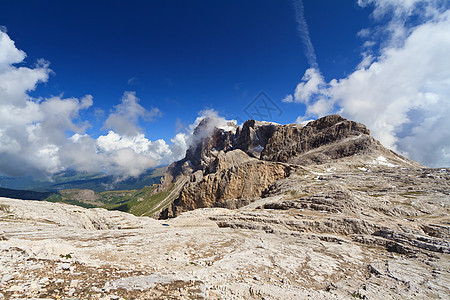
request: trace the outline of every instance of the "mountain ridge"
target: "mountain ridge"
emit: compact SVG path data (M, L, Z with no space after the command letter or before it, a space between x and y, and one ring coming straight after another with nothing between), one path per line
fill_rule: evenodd
M162 179L159 191L164 190L166 184L175 183L182 178L189 181L182 188L179 196L170 205L155 216L163 218L174 217L187 210L204 207L238 207L249 202L253 198L261 197L266 189L276 181L288 177L291 172L301 166L316 165L351 160L350 165L378 159L389 160L392 165L418 168L422 166L386 148L373 138L365 125L345 119L338 115L329 115L304 125L298 124L281 125L272 123L247 120L242 127L235 126L235 130L211 129L212 120L204 119L194 131L194 140L197 135L199 140L188 149L185 158L170 165L167 172ZM205 136L204 132L209 132L210 136ZM271 178L266 180L260 180L260 178ZM272 176L275 172L280 175Z

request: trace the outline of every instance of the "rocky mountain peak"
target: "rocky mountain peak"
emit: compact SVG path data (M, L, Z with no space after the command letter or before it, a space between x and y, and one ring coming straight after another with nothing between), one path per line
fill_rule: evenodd
M373 161L382 156L381 164L404 165L410 166L416 164L387 149L374 139L365 125L344 118L338 115L330 115L305 124L292 124L282 125L274 123L248 120L239 128L230 124L218 126L214 119L204 119L194 131L193 142L184 159L171 165L163 181L163 185L166 189L171 182L177 185L178 196L162 215L168 217L175 216L184 211L202 207L237 207L249 203L248 199L261 197L274 182L289 176L292 170L301 166L316 165L346 161L350 165L357 165L365 161Z
M187 151L185 159L189 161L194 170L205 170L211 162L213 154L218 150L224 150L229 148L232 144L237 126L233 123L219 124L213 119L209 118L204 118L194 130L191 145Z
M227 128L217 127L217 123L213 119L205 118L194 130L192 143L186 154L185 160L189 161L194 170L208 170L208 166L214 159L219 151L230 151L239 149L245 152L249 156L268 161L287 162L292 162L298 159L298 156L317 148L343 141L351 137L366 140L370 135L370 131L363 124L348 120L338 115L330 115L311 122L306 125L298 124L279 125L275 123L252 120L248 120L240 128L230 123ZM340 153L329 153L329 156L335 159L341 156L350 156L370 147L371 142L351 149L353 151L340 151ZM378 143L372 139L373 144ZM351 143L359 143L355 141Z

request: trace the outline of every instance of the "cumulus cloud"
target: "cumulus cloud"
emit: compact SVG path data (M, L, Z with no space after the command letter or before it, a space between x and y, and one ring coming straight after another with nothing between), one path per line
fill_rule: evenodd
M170 146L162 139L154 141L147 139L137 126L138 118L148 115L148 111L138 104L138 100L134 93L125 92L121 103L113 111L105 122L115 121L113 128L117 131L109 130L107 134L94 138L86 134L74 133L62 147L60 153L61 165L66 168L70 168L82 171L95 172L101 171L116 176L117 180L138 176L148 169L156 166L168 164L178 158L179 152L179 144L174 140ZM172 152L173 147L175 154ZM115 117L111 119L111 115Z
M26 174L47 175L60 170L60 161L58 155L60 142L64 139L66 129L74 131L82 129L86 124L75 124L74 120L78 117L80 111L92 105L92 98L87 96L80 100L75 98L64 99L60 97L54 97L42 100L31 99L27 93L36 88L38 83L47 81L50 73L49 64L41 59L33 68L23 67L16 67L15 64L20 63L25 59L26 54L15 47L14 43L5 32L0 32L0 157L0 172L10 175L22 175Z
M310 68L306 70L306 71L300 82L297 86L293 97L292 95L289 95L282 101L287 102L297 102L301 103L308 104L313 101L314 96L319 95L319 90L323 87L325 83L323 78L320 72L317 68Z
M227 120L219 115L218 112L212 109L206 109L199 112L198 116L193 123L173 137L168 145L164 140L149 141L142 133L133 134L133 131L127 131L124 135L114 131L109 131L108 135L103 135L98 137L95 142L96 146L96 155L91 157L91 161L100 161L102 167L105 172L115 174L124 177L137 176L149 168L170 163L181 159L185 157L187 149L196 144L202 139L212 134L214 128L220 128L228 131L235 129L236 120ZM194 131L197 127L205 118L208 118L208 126L202 127L201 132L197 132L194 136ZM142 115L142 109L137 109L137 115ZM127 92L122 99L129 99L129 94ZM123 101L121 105L129 102ZM133 100L132 107L136 104Z
M177 133L175 137L171 139L172 144L170 148L172 152L172 161L177 161L183 158L185 158L184 157L189 146L189 137L188 139L189 133Z
M156 107L148 110L139 104L139 99L133 91L125 92L119 104L115 106L106 119L103 127L108 130L108 134L92 137L85 133L90 123L81 119L80 112L93 107L93 98L90 94L80 98L64 98L60 96L35 99L29 96L29 92L34 90L38 84L47 82L51 73L48 62L40 59L33 67L15 66L24 61L27 53L16 48L14 42L3 29L0 34L0 173L12 176L31 175L38 177L47 176L69 168L81 171L97 172L102 171L116 176L118 180L137 176L149 168L166 164L184 157L188 144L190 132L177 134L168 145L163 139L151 141L145 137L139 125L140 121L149 122L162 114ZM96 117L103 118L104 113L99 114L96 108Z
M122 135L134 135L143 130L137 125L140 118L146 121L151 121L156 117L161 115L160 109L156 108L152 108L150 111L146 109L139 104L139 98L137 97L135 92L129 91L125 92L119 105L115 106L113 111L109 116L105 122L104 127L105 128L114 130Z
M366 124L371 130L373 135L389 148L399 151L413 159L430 166L450 166L450 140L448 130L450 123L448 116L450 111L450 11L446 1L396 0L359 0L360 5L372 5L374 9L373 16L374 20L390 19L386 24L377 26L378 41L379 49L369 49L362 53L362 60L353 73L344 78L331 80L327 83L321 81L312 69L307 70L291 101L305 104L307 108L305 117L319 117L329 113L340 113L346 117ZM372 38L377 36L361 34L362 37Z

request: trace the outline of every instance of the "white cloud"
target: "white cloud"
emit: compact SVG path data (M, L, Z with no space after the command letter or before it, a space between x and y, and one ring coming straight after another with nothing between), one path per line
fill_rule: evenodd
M375 59L372 54L368 53L363 53L361 62L360 62L356 68L357 69L363 69L367 68L372 64ZM370 47L372 46L367 46Z
M102 159L102 166L105 172L126 178L131 176L136 177L149 168L157 166L162 157L168 154L169 150L164 141L160 140L152 142L145 138L144 134L138 134L132 137L121 136L111 130L107 135L98 137L97 142L97 154L100 159Z
M114 175L120 179L124 179L128 177L136 177L148 169L154 167L161 165L165 165L184 157L187 147L183 138L180 138L182 134L178 134L171 140L172 144L168 144L162 139L151 141L145 137L141 132L131 136L123 136L113 131L109 131L106 135L101 135L96 140L85 134L75 134L69 139L69 143L65 144L61 152L61 156L62 164L68 168L85 171L94 172L102 171Z
M293 97L290 95L286 97L289 100L293 100L294 102L308 104L313 100L313 96L317 94L319 90L325 83L323 78L318 69L314 68L310 68L306 70L306 71L301 81L297 86Z
M373 0L369 1L358 1L363 5L375 5L374 18L391 15L392 20L385 25L384 32L388 42L382 43L378 55L374 56L369 53L363 53L363 59L356 70L345 78L334 80L315 89L318 80L309 74L311 69L307 70L302 82L297 86L295 101L307 104L307 116L319 116L338 111L346 117L364 123L370 128L373 135L385 145L406 154L411 158L430 166L450 166L450 139L448 134L450 109L450 11L443 1L422 1Z
M287 94L289 95L286 95L284 99L282 99L282 102L289 103L295 102L294 101L294 99L292 95L291 94Z
M371 32L372 31L368 28L364 28L360 30L357 34L357 36L358 36L362 38L368 38L370 36Z
M365 7L370 5L374 5L373 17L377 19L381 18L387 14L393 14L396 18L400 17L402 20L391 20L394 21L399 21L403 20L405 16L409 16L415 13L415 10L419 9L423 10L422 13L429 13L434 11L434 4L444 3L444 1L426 0L357 0L359 6Z
M294 95L290 95L286 96L283 102L288 102L302 103L307 106L307 115L313 115L322 116L328 113L332 109L334 105L334 101L331 101L327 96L324 91L326 84L323 77L320 72L317 68L310 68L305 71L305 73L300 83L296 87Z
M15 47L15 44L6 33L0 30L0 68L7 68L11 65L17 63L22 62L26 56L25 52L20 50Z
M14 43L4 31L0 32L0 173L13 176L25 175L46 176L68 168L84 171L96 172L101 171L115 175L119 180L132 176L137 176L149 168L183 158L188 145L186 141L187 134L177 134L168 145L164 140L149 141L144 135L139 125L140 120L151 121L162 113L156 107L148 110L139 104L139 99L134 92L125 92L120 103L111 111L104 124L104 128L111 129L106 135L91 137L84 132L91 124L80 119L80 112L93 106L93 98L90 94L82 98L63 98L62 96L38 99L31 98L28 93L36 88L37 84L47 82L51 71L47 62L41 60L32 68L15 66L15 64L24 62L26 53L16 48ZM101 118L103 114L96 114ZM67 138L68 133L73 136Z
M183 133L177 133L175 137L171 139L172 144L170 148L171 148L173 161L177 161L182 159L185 155L188 148L189 147L188 142L187 134Z
M161 111L157 108L153 108L149 111L147 110L139 104L139 99L134 92L127 91L124 94L119 105L115 106L113 111L109 116L105 122L104 128L114 130L122 135L134 135L141 131L141 128L139 128L138 123L139 119L142 119L146 121L150 121L154 118L161 115Z
M11 175L46 175L63 170L58 156L60 147L66 142L65 131L81 131L88 125L85 123L81 123L82 127L73 122L78 116L80 110L86 109L92 103L89 95L81 100L73 98L65 99L55 97L38 102L31 100L26 100L24 106L9 104L4 104L0 105L0 134L2 137L0 140L0 154L2 162L0 169L1 172Z

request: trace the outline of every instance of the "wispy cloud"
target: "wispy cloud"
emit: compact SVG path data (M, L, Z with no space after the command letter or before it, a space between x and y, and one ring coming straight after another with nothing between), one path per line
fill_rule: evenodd
M136 85L140 82L139 81L138 77L133 76L132 78L131 76L130 80L129 78L127 82L129 85Z
M298 32L303 44L304 52L310 67L304 74L300 82L297 86L293 95L289 94L281 101L288 103L293 102L299 102L305 104L307 107L307 115L322 114L331 108L333 105L327 101L319 91L325 86L325 81L320 71L315 52L310 36L309 29L305 18L303 0L295 0L293 4L296 17ZM309 118L300 117L296 120L306 120Z
M302 41L306 57L310 68L314 68L318 69L317 59L313 45L311 41L309 30L305 17L304 12L304 6L302 0L293 1L293 4L297 23L297 27L299 35Z

